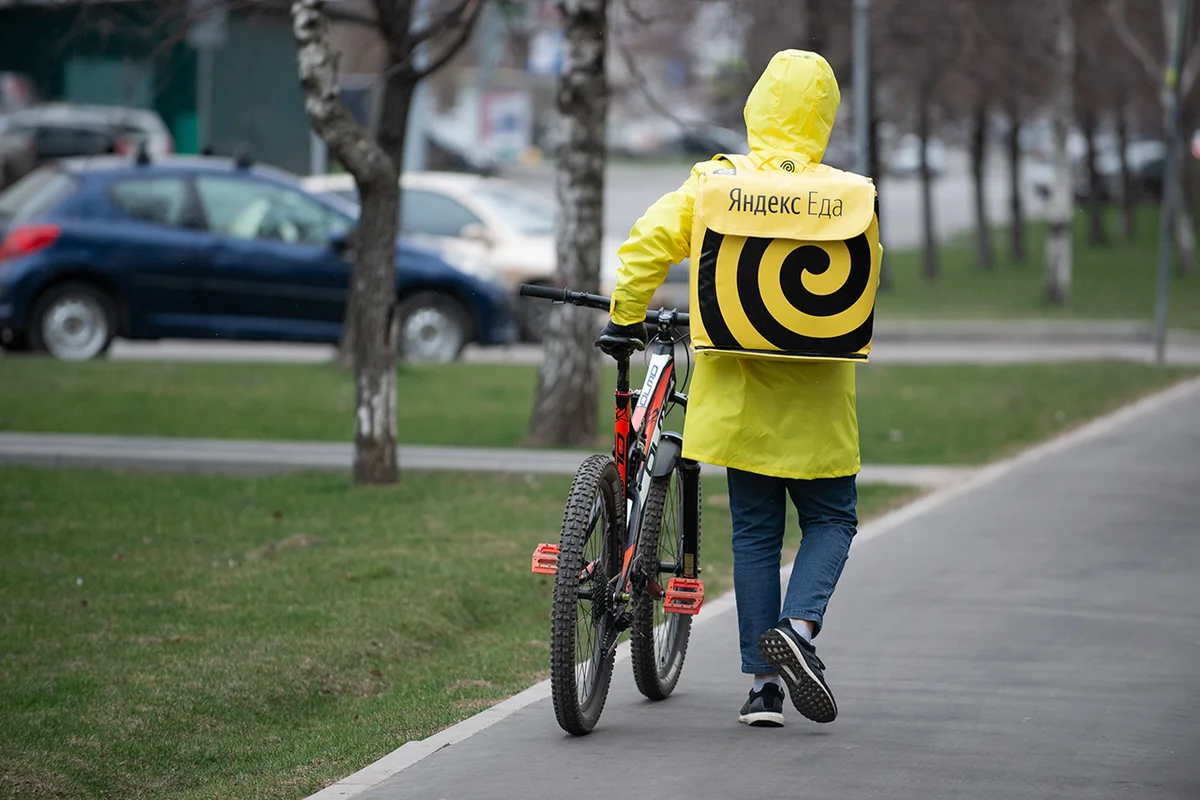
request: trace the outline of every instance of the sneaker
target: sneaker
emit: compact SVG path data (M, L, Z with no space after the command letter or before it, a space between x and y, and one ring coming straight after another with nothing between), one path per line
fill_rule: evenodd
M765 659L780 675L787 686L788 693L797 711L810 720L821 723L833 722L837 715L836 702L824 678L825 666L817 656L813 645L796 633L789 623L783 622L778 626L767 631L759 638L759 647Z
M738 718L740 722L756 727L782 727L784 723L783 712L783 690L775 683L766 683L759 692L751 691L747 700L743 706Z

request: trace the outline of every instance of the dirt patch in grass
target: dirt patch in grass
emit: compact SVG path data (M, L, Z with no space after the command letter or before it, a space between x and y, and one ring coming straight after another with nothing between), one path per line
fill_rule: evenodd
M456 681L445 688L444 692L452 694L456 693L465 688L491 688L493 684L489 681L476 679L465 679Z

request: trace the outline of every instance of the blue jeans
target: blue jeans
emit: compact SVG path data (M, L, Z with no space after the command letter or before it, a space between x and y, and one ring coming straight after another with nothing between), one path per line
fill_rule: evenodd
M857 492L855 476L809 480L794 480L731 469L727 471L733 530L734 580L738 616L742 671L748 674L768 674L774 672L759 653L758 636L785 618L805 619L814 623L814 635L821 630L824 613L844 566L857 524ZM781 608L779 569L786 522L786 501L789 494L798 511L802 539Z

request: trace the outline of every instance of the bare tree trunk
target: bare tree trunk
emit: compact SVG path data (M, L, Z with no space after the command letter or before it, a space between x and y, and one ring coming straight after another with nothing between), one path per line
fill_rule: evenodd
M1116 112L1116 129L1120 171L1119 225L1121 238L1130 242L1136 234L1136 199L1133 195L1133 188L1130 167L1128 160L1128 125L1124 103L1119 103Z
M802 45L803 49L824 53L827 47L829 25L826 17L827 5L827 0L805 0L807 37L807 42Z
M565 44L556 105L564 127L564 143L557 163L556 190L560 210L556 241L559 280L575 290L598 292L603 222L605 132L608 98L606 72L607 0L565 0L564 4ZM563 304L550 312L529 437L533 443L594 446L596 436L598 359L594 348L598 317L594 312Z
M1096 128L1095 113L1089 110L1082 116L1081 125L1085 141L1085 165L1088 187L1089 243L1093 245L1103 245L1108 241L1104 223L1104 199L1105 189L1098 170L1095 140Z
M1010 259L1015 263L1024 263L1026 259L1025 224L1021 179L1021 154L1020 143L1021 121L1016 109L1009 110L1010 123L1007 142L1007 150L1009 166L1010 212Z
M1188 275L1193 274L1196 270L1195 239L1196 241L1194 222L1188 206L1186 180L1181 178L1178 192L1176 194L1176 217L1175 228L1180 270L1181 274ZM1179 163L1187 165L1181 160Z
M390 48L388 71L392 73L384 85L376 136L376 141L397 165L403 165L409 114L413 95L415 90L415 79L410 70L395 67L408 59L403 53ZM414 3L401 4L406 6L410 17ZM411 25L411 19L402 21L402 24Z
M396 446L396 347L392 315L396 297L395 248L398 202L398 167L353 119L338 97L337 58L329 44L329 27L322 0L296 0L292 7L293 32L298 46L300 80L305 96L305 108L314 129L354 177L361 201L361 215L355 235L356 256L350 286L350 303L357 310L353 317L354 373L356 396L354 459L354 481L361 484L388 484L399 479Z
M880 119L877 109L877 90L878 82L875 74L872 74L868 99L870 119L869 130L869 171L876 187L877 197L881 197L881 185L884 180L884 170L881 163L881 153L879 129ZM886 245L881 265L879 289L887 292L892 286L891 272L887 265L888 258ZM885 245L885 225L884 220L879 219L879 236L881 245Z
M1071 167L1068 149L1068 140L1074 105L1074 34L1071 0L1055 0L1057 31L1055 53L1056 70L1053 114L1054 136L1054 180L1050 210L1049 233L1046 243L1046 290L1048 302L1057 305L1065 304L1069 298L1073 249L1072 235L1073 191Z
M993 269L994 261L987 210L985 187L985 176L988 111L986 103L981 102L976 111L972 133L971 153L976 224L976 254L978 266L984 269Z
M932 200L932 176L928 159L930 128L930 99L926 90L922 88L919 99L918 120L918 136L920 140L920 173L923 221L923 237L924 249L923 274L926 280L932 281L937 279L939 272L938 256Z
M380 116L375 140L397 167L403 163L407 128L407 120L417 80L410 71L396 68L400 56L392 51L386 70L391 75L384 85ZM355 335L359 327L356 318L357 307L353 293L346 309L345 322L336 360L339 365L345 368L353 366L358 346ZM397 5L398 11L406 10L411 17L412 3ZM402 24L408 25L412 22L402 20Z

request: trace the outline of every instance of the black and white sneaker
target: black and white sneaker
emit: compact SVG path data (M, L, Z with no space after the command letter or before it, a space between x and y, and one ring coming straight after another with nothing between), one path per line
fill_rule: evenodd
M756 727L782 727L784 723L783 713L783 690L775 683L767 683L757 692L751 691L747 700L743 706L738 718L740 722Z
M765 659L780 675L787 686L788 693L797 711L810 720L820 723L832 722L837 716L836 702L824 678L825 666L817 656L813 645L796 633L787 621L765 632L759 639L759 647Z

